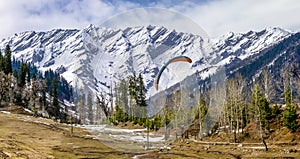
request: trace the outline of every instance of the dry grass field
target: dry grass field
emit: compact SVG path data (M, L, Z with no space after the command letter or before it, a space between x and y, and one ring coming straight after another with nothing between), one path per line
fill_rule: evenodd
M58 123L48 119L32 117L31 115L17 114L2 111L0 114L0 158L31 159L52 159L56 158L60 159L92 158L107 158L111 159L118 158L140 158L144 159L149 158L171 159L180 158L256 158L300 158L300 146L296 141L292 142L279 142L281 138L287 137L289 134L288 132L280 133L273 137L278 142L268 143L269 147L269 151L267 153L263 148L263 144L257 143L229 144L225 142L218 142L207 139L201 142L190 139L185 141L179 140L169 145L170 150L165 149L161 150L154 150L143 152L122 152L109 147L98 140L94 140L88 132L82 128L74 127L73 134L71 134L71 127L68 125ZM125 141L123 146L126 146Z

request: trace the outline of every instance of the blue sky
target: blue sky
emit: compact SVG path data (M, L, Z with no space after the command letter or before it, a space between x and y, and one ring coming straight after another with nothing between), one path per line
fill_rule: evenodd
M45 31L60 28L81 29L91 24L98 26L111 17L121 13L124 13L133 9L144 7L154 7L163 8L180 13L196 23L212 37L217 37L231 31L236 32L245 32L251 30L261 30L268 27L279 27L293 31L300 31L300 18L297 17L300 15L300 0L211 0L191 0L187 1L173 0L152 1L148 0L129 0L125 1L115 0L25 0L0 1L0 25L1 23L0 39L7 37L19 32L35 30L36 31ZM169 21L165 20L166 24Z

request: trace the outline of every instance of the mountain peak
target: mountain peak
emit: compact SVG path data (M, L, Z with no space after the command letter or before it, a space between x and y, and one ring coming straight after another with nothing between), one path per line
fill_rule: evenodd
M288 31L279 27L267 27L265 30L269 32L279 32L286 33L290 33L290 31Z
M279 28L268 29L269 31L238 33L229 32L213 45L216 49L216 53L211 56L211 45L207 44L196 35L178 32L176 30L168 29L162 26L153 26L153 25L134 27L130 27L125 29L116 29L100 27L91 24L81 30L70 30L56 29L46 32L28 32L17 36L13 36L0 42L0 47L5 49L5 45L10 44L13 54L16 59L31 62L37 66L41 71L49 69L56 70L63 68L62 75L74 86L81 86L85 85L89 88L96 91L107 91L111 82L119 77L125 77L134 72L143 74L147 88L152 88L154 78L160 67L170 59L176 56L182 55L190 57L195 63L190 67L191 71L185 71L191 74L196 71L202 70L216 64L220 65L229 63L232 59L244 59L281 40L289 34L284 32ZM170 71L167 76L173 78L162 80L162 84L171 85L183 79L184 75L177 75L175 79ZM150 94L155 91L150 89Z

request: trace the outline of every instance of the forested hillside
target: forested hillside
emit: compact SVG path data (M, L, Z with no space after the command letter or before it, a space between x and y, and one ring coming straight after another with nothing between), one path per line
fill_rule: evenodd
M26 63L22 61L18 61L11 57L12 53L8 44L3 53L0 52L0 95L0 106L5 107L9 105L16 105L21 106L30 110L36 115L47 117L54 117L58 119L66 119L67 117L66 111L62 109L61 105L63 105L65 100L69 102L73 102L73 89L64 78L60 76L60 74L50 70L44 72L40 72L34 65L30 63Z

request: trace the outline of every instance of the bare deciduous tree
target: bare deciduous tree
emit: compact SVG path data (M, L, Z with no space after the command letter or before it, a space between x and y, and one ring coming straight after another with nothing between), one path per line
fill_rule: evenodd
M262 72L261 84L263 89L264 95L269 102L272 100L275 94L274 86L273 84L271 75L268 69L264 69Z

